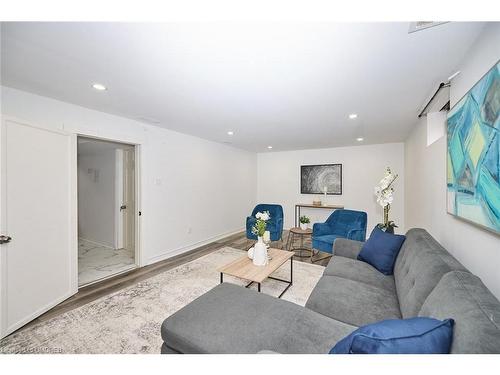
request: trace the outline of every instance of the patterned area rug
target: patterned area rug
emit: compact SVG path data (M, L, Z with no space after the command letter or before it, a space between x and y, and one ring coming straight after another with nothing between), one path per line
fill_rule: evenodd
M0 353L159 353L161 344L160 327L164 319L209 290L219 283L218 268L241 256L244 251L226 247L190 262L167 271L56 317L46 322L42 322L13 334L0 341ZM294 284L281 298L303 305L322 274L325 267L294 261ZM262 283L262 292L274 296L279 295L285 285L277 281L269 280ZM280 278L289 279L289 263L286 263L274 274ZM242 285L246 282L225 275L224 281Z

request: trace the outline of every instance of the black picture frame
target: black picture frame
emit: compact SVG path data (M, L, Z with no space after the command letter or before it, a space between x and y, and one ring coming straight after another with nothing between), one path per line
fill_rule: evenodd
M326 174L338 175L338 181L332 181L328 190L327 195L342 195L343 182L342 171L342 164L338 163L333 164L302 165L300 168L300 194L306 194L319 195L324 193L319 187L326 182L320 182L319 179L332 178Z

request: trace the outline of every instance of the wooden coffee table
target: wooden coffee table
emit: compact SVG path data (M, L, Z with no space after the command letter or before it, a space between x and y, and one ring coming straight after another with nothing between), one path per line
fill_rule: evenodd
M271 258L266 266L255 266L250 258L246 255L226 265L219 269L220 275L220 282L223 283L223 278L224 274L250 281L245 287L250 287L253 283L257 283L258 292L261 292L261 283L267 278L283 282L287 284L286 288L282 292L278 297L279 299L287 291L292 284L293 280L293 260L294 252L286 251L272 248L268 248L268 254ZM270 276L274 272L280 267L288 261L290 259L290 280L286 280Z

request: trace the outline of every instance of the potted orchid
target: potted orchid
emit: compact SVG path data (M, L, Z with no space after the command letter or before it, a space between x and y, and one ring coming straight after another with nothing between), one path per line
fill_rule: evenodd
M392 204L393 200L394 189L393 185L398 176L398 174L393 173L389 167L387 167L383 178L382 178L377 186L375 186L375 194L377 201L377 203L383 207L384 213L383 223L376 224L379 228L389 233L394 233L394 228L398 226L392 221L389 220L389 215L390 205Z
M255 245L253 249L252 259L254 265L261 266L266 265L268 262L267 247L263 240L263 237L266 231L267 222L271 217L268 211L258 212L256 215L256 221L252 228L252 233L258 237L258 241Z

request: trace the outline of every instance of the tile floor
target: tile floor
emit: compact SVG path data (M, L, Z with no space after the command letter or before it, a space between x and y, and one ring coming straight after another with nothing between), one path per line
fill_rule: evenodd
M135 268L134 256L133 252L125 249L121 249L117 250L99 245L85 240L79 239L78 256L78 271L79 287L131 269Z

